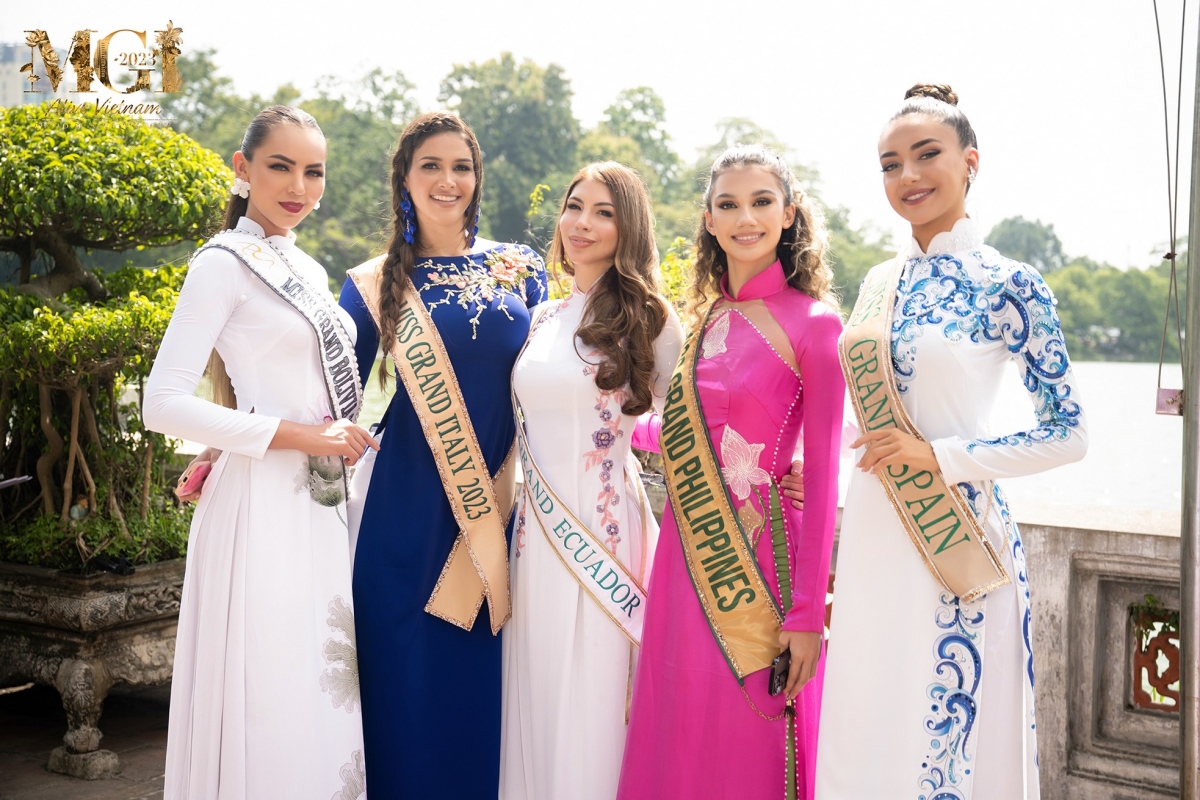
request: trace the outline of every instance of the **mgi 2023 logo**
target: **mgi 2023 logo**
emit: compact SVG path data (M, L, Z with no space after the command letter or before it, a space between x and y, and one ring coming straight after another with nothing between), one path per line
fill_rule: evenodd
M181 52L182 30L170 21L164 30L155 30L154 48L149 47L147 32L130 29L118 29L97 40L94 56L92 50L92 35L98 30L82 29L74 32L66 58L75 72L75 89L71 94L98 94L91 86L97 80L112 93L127 95L146 89L156 93L173 93L181 91L182 79L175 63ZM26 93L57 92L64 76L63 66L46 30L27 30L26 45L30 47L30 61L20 67L20 73L28 73ZM157 104L115 105L107 99L102 106L129 113L156 113L162 110ZM124 88L114 87L112 70L121 67L135 74L132 84ZM40 58L49 86L38 86L43 78L35 72L35 62ZM161 66L161 82L159 90L152 87L152 71ZM96 105L101 106L100 98L96 97Z

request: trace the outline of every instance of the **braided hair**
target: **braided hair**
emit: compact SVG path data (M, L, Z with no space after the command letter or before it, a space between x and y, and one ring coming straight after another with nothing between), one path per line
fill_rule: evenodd
M413 273L421 241L421 225L417 225L415 241L408 243L404 236L403 212L401 206L405 180L411 168L415 151L430 137L444 133L454 133L462 136L470 151L475 179L474 193L464 213L463 226L464 244L478 213L483 181L481 152L476 138L470 127L459 116L446 112L430 112L421 115L412 121L403 132L392 160L391 182L393 219L392 232L381 269L380 312L381 337L396 329L406 281ZM379 374L380 383L385 389L390 376L384 364L381 364Z

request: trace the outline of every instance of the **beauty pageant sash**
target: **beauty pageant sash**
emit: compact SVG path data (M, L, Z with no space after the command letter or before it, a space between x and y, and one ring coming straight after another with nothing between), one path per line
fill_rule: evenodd
M717 643L741 685L746 675L768 667L779 652L782 614L762 576L741 523L735 512L707 431L695 383L695 369L707 320L686 339L670 383L662 420L660 443L666 481L690 577Z
M524 426L524 416L514 388L512 401L516 419L517 442L524 470L523 490L526 502L525 508L532 511L533 520L565 568L593 600L634 645L640 645L646 602L646 593L641 576L636 579L621 562L557 495L537 465L529 449ZM645 511L648 501L638 482L638 494L642 515L643 532L647 523ZM526 342L527 347L537 327L535 323ZM641 562L643 571L647 554L643 552Z
M948 590L968 602L1010 581L996 552L958 487L948 485L939 471L916 471L905 465L892 465L877 474L900 520L933 577ZM861 432L894 428L925 441L901 404L890 354L893 310L898 283L905 261L901 257L874 267L868 274L839 344L840 359Z
M251 233L238 230L225 230L212 237L196 254L212 248L227 250L276 294L300 313L313 329L318 341L323 376L334 419L356 420L362 405L362 391L352 339L339 318L330 293L310 286L292 266L278 249L268 241Z
M411 281L406 278L398 325L385 344L422 427L460 531L424 610L465 630L471 630L484 599L488 604L492 633L497 634L511 615L506 530L515 501L515 471L511 449L497 475L490 476L452 365L433 320ZM379 328L379 271L385 258L379 257L348 271Z

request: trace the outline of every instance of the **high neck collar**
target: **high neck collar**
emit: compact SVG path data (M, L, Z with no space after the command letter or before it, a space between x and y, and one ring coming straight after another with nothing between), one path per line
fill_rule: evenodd
M753 277L742 286L736 298L729 293L729 278L728 273L721 276L720 283L721 292L725 299L731 302L739 302L763 298L780 292L787 284L780 261L776 260L773 264Z
M245 232L251 233L261 237L278 247L285 249L294 246L296 238L295 232L290 230L284 235L280 235L266 236L265 231L262 226L246 216L241 216L235 229Z
M953 253L976 248L983 244L983 236L976 222L968 217L964 217L955 222L950 231L944 231L934 235L930 242L928 250L922 251L915 238L911 240L907 254L907 258L920 258Z
M615 265L607 268L599 274L586 291L579 287L575 276L571 276L571 296L585 298L589 296L595 291L597 286L604 280L607 275L609 269L615 269Z

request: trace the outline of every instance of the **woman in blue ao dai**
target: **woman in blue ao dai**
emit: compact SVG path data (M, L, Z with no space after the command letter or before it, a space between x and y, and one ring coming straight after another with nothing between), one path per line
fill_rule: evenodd
M979 168L974 134L948 86L917 85L885 129L879 145L885 191L893 208L912 225L913 241L904 250L889 340L900 401L926 442L894 430L869 432L854 443L860 461L849 486L842 525L818 752L816 799L1006 800L1039 798L1030 597L1023 544L997 479L1026 475L1081 459L1087 450L1086 426L1052 294L1037 271L984 245L978 225L965 214L965 195ZM874 472L901 463L918 470L940 470L948 485L958 484L1012 581L968 603L931 577ZM1034 429L1003 436L989 436L987 422L1008 362L1015 361L1039 419Z
M488 625L495 610L483 604L468 631L425 610L460 531L415 407L403 385L399 385L381 424L380 451L375 459L366 459L354 479L351 524L358 518L354 573L367 778L373 798L496 798L499 778L501 687L501 639ZM358 325L357 357L365 381L381 340L386 350L396 339L400 294L407 276L432 318L458 382L488 473L495 476L511 450L515 431L509 397L511 370L529 329L529 308L544 299L545 279L540 259L528 248L476 239L474 229L478 216L482 170L479 147L471 130L455 115L438 113L419 116L403 133L393 163L394 235L371 283L346 282L339 301ZM379 316L381 332L373 318L371 305ZM366 485L365 501L356 494Z

